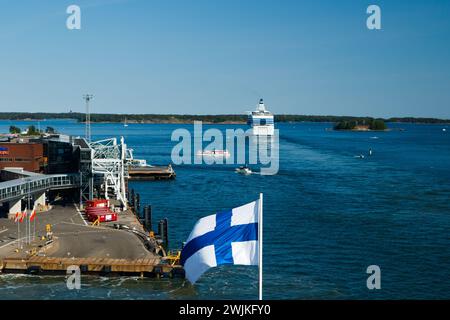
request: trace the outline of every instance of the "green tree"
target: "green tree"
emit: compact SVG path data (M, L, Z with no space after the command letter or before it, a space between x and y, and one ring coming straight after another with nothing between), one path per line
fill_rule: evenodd
M355 129L355 128L358 124L359 123L355 120L353 120L349 122L348 125L348 130L352 130Z
M53 134L57 132L56 131L53 127L49 126L48 125L45 131L45 132L49 134Z
M357 121L353 120L351 121L341 121L337 123L334 127L335 130L351 130L355 128L357 124Z
M12 134L20 134L21 130L19 127L12 125L11 127L10 125L9 132Z
M37 128L33 125L31 125L28 127L27 134L28 135L39 135L40 133L40 131L36 129Z
M387 127L384 121L379 119L376 119L372 120L369 126L370 129L373 130L386 130L387 128Z

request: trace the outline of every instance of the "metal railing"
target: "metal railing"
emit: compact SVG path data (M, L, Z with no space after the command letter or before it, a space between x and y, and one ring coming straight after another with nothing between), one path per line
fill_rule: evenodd
M79 187L79 174L55 174L51 175L42 175L34 177L21 178L0 183L0 202L3 202L23 197L30 193L44 192L50 190L65 189Z

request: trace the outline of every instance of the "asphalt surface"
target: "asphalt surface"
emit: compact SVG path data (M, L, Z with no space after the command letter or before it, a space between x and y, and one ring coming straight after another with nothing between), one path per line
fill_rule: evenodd
M151 258L156 256L145 249L141 240L134 234L129 231L112 229L110 224L97 227L93 227L84 219L82 215L72 203L66 205L55 205L50 211L42 213L38 213L35 226L37 239L46 234L45 228L46 224L51 224L54 238L54 244L46 251L45 255L52 257L67 257L86 258L90 257L101 258L134 259ZM8 256L19 255L13 251L18 247L17 234L17 224L13 221L5 218L0 220L0 258ZM134 221L127 212L119 214L119 223L128 224L127 221ZM22 238L25 234L25 222L20 224L20 234ZM33 221L30 228L34 230Z

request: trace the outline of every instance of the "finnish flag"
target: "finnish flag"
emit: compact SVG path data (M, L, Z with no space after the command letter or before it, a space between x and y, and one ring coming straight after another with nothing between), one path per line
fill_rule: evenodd
M259 204L261 199L239 207L202 218L198 220L186 242L181 254L181 263L184 267L186 276L191 283L195 283L205 271L206 272L209 268L221 265L258 265L259 257L258 230L259 210L261 210Z

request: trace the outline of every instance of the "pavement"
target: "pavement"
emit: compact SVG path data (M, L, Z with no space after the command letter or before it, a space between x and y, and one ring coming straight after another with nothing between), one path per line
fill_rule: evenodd
M15 251L19 246L17 224L12 220L0 218L0 258L11 257L26 257L32 247L41 250L39 254L51 257L100 258L127 259L136 259L153 258L157 256L146 249L141 239L130 231L114 229L110 223L94 227L89 223L78 209L75 204L56 204L49 212L38 213L35 222L35 227L31 221L31 231L35 229L36 241L29 246L25 246L17 252ZM119 214L119 223L127 225L131 228L142 229L130 211ZM38 248L46 242L38 239L46 235L46 224L51 224L54 240L53 244L44 250ZM25 226L25 221L20 226L21 243L24 244Z

